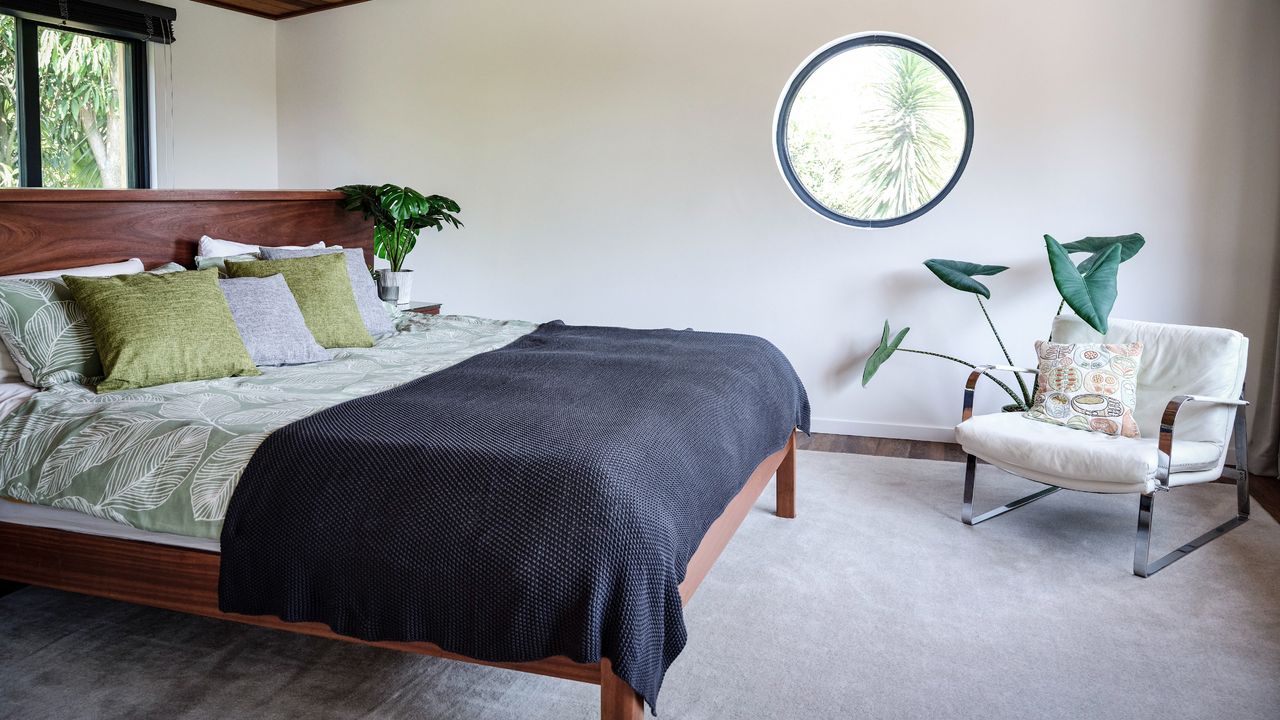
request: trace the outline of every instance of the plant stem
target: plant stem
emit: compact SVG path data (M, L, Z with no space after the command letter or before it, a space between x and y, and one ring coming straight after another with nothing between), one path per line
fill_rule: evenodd
M976 369L976 365L955 357L939 353L905 348L899 347L898 351L924 355L949 360L963 365L972 369ZM990 379L1006 392L1020 408L1025 409L1028 407L1016 394L1009 386L988 372L983 372L983 375Z
M974 295L991 330L1008 364L1013 367L1014 363L998 332L980 295ZM1015 377L1023 396L1023 402L1025 406L1030 407L1031 403L1031 395L1027 386L1020 373L1015 373Z
M402 269L404 259L402 238L403 234L403 222L397 220L393 233L392 270L399 273Z

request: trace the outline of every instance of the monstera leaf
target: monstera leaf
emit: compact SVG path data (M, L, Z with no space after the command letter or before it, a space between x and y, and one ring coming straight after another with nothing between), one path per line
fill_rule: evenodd
M424 229L430 227L438 231L443 230L446 223L456 228L462 227L462 222L451 213L461 212L459 205L451 199L440 195L433 195L425 197L429 211L406 221L406 226L414 230Z
M1121 250L1120 262L1124 262L1135 256L1145 244L1145 240L1141 234L1135 233L1127 235L1103 237L1087 237L1080 240L1062 245L1063 249L1072 254L1086 252L1092 255L1077 266L1081 274L1087 274L1094 266L1105 251L1116 245L1120 246Z
M1063 299L1077 315L1098 332L1105 334L1108 328L1108 318L1117 296L1117 274L1123 252L1121 244L1116 243L1098 253L1089 270L1083 273L1072 262L1068 251L1051 236L1045 235L1047 251L1054 281Z
M898 348L909 331L909 327L901 329L891 340L889 323L886 319L879 346L868 359L864 368L861 385L866 386L881 366Z
M1005 266L983 265L963 261L939 259L931 259L924 262L925 266L947 285L960 291L972 293L990 299L990 291L984 284L974 279L974 275L992 276L1009 269Z
M382 206L391 217L398 221L406 221L429 212L432 206L427 198L412 188L386 184L379 189L378 194Z
M340 203L347 211L361 212L365 220L373 219L378 226L394 224L394 219L383 209L379 196L379 186L365 184L353 184L335 188L347 197Z

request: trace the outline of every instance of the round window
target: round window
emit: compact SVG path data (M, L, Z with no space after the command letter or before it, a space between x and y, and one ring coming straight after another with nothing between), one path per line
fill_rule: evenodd
M775 119L775 150L782 173L798 197L816 212L838 223L869 228L898 225L918 217L939 203L955 185L966 165L973 139L972 107L960 78L939 54L914 39L888 34L863 34L840 39L819 50L797 70L782 96Z

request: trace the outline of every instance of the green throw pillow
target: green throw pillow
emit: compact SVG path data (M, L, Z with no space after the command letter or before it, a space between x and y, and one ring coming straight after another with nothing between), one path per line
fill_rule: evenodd
M106 378L96 386L100 393L186 381L259 375L242 341L225 298L220 290L215 269L156 275L148 273L101 278L63 276L74 298L89 318Z
M300 258L243 262L228 260L226 266L228 277L266 277L278 274L283 276L298 304L308 329L323 348L349 347L371 347L374 343L365 325L355 300L345 259L342 253Z
M19 279L15 280L0 280L0 340L13 358L24 381L36 387L47 388L66 382L89 383L103 374L88 318L61 280L49 279Z

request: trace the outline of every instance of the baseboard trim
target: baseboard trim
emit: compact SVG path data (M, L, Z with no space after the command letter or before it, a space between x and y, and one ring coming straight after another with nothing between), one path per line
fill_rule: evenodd
M855 421L827 418L812 418L811 423L814 432L856 436L955 443L954 427L912 425Z

